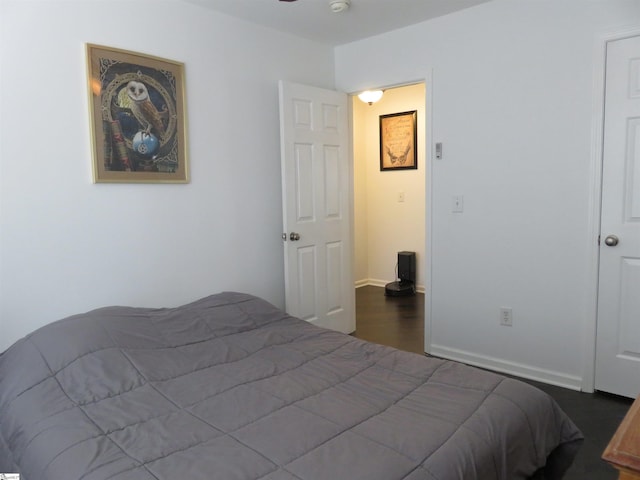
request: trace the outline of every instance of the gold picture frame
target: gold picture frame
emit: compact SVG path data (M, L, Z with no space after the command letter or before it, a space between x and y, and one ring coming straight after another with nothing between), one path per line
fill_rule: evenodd
M392 170L418 169L417 156L417 110L404 112L384 115L379 115L380 139L380 171Z
M186 117L184 75L184 65L179 62L125 50L91 44L86 44L88 86L93 160L93 183L115 182L120 183L185 183L189 182L186 134Z

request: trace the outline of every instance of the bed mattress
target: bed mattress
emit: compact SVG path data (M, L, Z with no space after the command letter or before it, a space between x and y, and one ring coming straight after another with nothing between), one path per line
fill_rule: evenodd
M531 478L561 479L581 443L582 435L549 395L525 383L457 363L396 350L318 327L291 316L263 300L247 294L226 291L177 308L162 309L107 307L54 322L23 338L0 356L0 472L19 471L23 480L162 480L177 479L306 480L341 479L512 480Z

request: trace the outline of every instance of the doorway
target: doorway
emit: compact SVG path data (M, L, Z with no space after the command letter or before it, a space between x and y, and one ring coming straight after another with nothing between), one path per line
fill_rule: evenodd
M397 278L397 253L401 251L412 251L416 253L416 287L420 295L424 295L426 282L426 236L427 214L426 201L427 143L425 139L427 117L425 82L386 89L381 100L371 105L362 102L355 96L350 97L352 104L354 207L354 276L356 288L378 286L379 295L384 297L384 286ZM417 168L402 170L380 170L379 116L411 111L417 111ZM356 330L358 326L358 319L356 315Z

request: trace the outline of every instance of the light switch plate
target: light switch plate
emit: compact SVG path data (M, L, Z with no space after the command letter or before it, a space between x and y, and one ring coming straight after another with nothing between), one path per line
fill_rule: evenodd
M437 142L435 145L435 155L436 159L442 159L442 144L441 142Z

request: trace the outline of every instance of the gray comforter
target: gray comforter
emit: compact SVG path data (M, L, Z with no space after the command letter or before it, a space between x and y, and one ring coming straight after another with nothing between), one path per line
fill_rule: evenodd
M222 293L173 309L107 307L52 323L23 338L0 356L0 472L22 472L22 480L281 479L315 480L478 479L560 478L572 459L583 437L550 397L527 384L456 363L399 351L319 328L288 315L264 301L246 294Z

